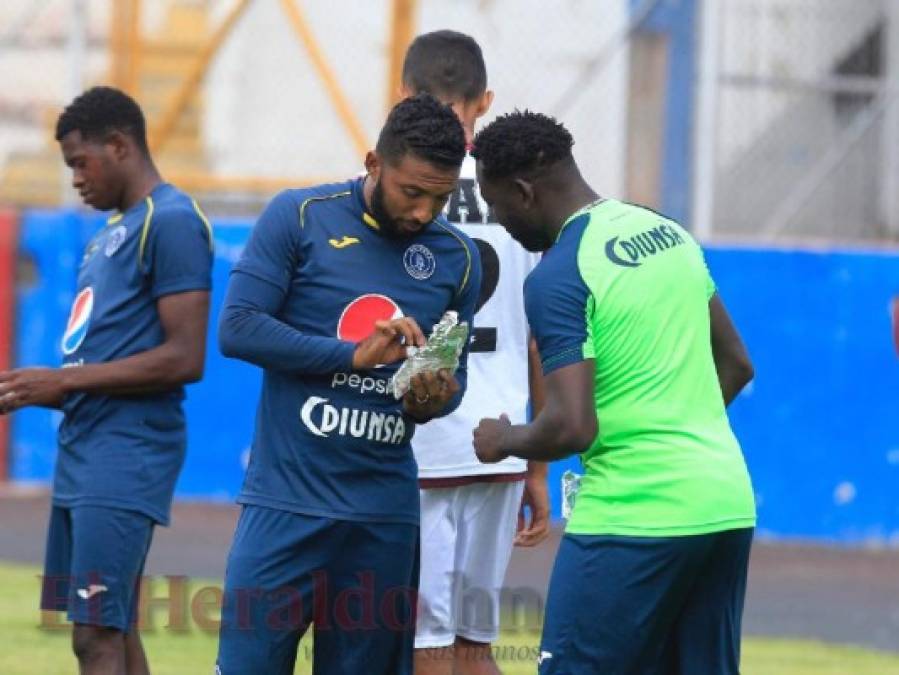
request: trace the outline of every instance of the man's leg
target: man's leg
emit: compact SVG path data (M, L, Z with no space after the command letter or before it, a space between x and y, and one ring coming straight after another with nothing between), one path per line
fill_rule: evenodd
M137 627L133 626L131 630L125 634L124 638L126 671L127 675L150 675L148 663Z
M314 610L314 583L317 578L327 578L335 521L256 506L243 506L227 563L216 673L223 675L293 675L298 643L311 622Z
M490 643L480 643L471 641L457 636L455 646L455 666L454 675L501 675L501 671L494 660Z
M453 605L456 593L456 535L460 515L458 507L460 488L449 488L421 489L421 565L418 612L416 625L414 665L415 675L453 675L455 626Z
M152 536L153 524L151 519L137 512L96 506L80 506L71 509L72 545L71 583L67 599L68 615L75 625L72 645L82 672L89 675L112 673L133 675L126 667L125 633L133 628L134 611L141 573ZM144 661L144 669L134 671L134 675L142 675L148 670Z
M122 631L117 629L76 623L72 635L72 647L78 661L80 675L121 675L125 673L132 675L126 668L124 639Z
M138 624L140 604L140 592L143 586L144 567L151 540L147 542L148 547L144 555L144 559L137 577L137 581L131 607L130 626L124 636L126 671L127 675L150 675L148 662L138 630Z
M501 591L512 550L524 482L517 481L501 483L478 483L460 488L464 493L456 545L457 579L459 596L455 604L456 641L455 646L455 675L497 675L501 672L494 660L490 645L499 638Z
M391 523L366 523L345 521L334 527L342 535L334 538L337 558L330 568L329 611L323 615L316 614L313 659L313 675L412 675L413 664L419 552L418 542L419 530L418 525Z
M415 648L414 655L414 675L454 675L455 645L445 647L423 648Z
M682 675L700 675L711 672L727 675L737 675L739 671L742 615L753 529L741 529L716 533L703 569L696 581L676 622L672 636L670 669Z
M559 675L576 672L617 673L645 673L668 672L658 669L673 626L703 565L713 540L713 535L658 538L640 537L577 535L566 534L561 541L551 578L539 659L539 675Z

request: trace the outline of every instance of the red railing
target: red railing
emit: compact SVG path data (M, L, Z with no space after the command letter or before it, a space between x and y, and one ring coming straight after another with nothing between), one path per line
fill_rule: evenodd
M11 367L13 360L13 344L15 309L16 252L18 229L17 216L13 211L0 211L0 371L5 371ZM0 416L0 483L9 479L9 416Z

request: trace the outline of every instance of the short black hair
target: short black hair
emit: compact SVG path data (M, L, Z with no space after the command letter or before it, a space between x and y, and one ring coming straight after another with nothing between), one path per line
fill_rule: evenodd
M472 154L481 164L482 171L488 178L498 178L516 174L533 173L558 162L572 157L573 137L563 125L554 118L540 113L516 110L496 119L485 127L475 136Z
M376 150L385 160L394 162L411 153L422 159L439 166L456 168L460 167L466 154L465 134L461 124L452 109L429 94L420 94L400 101L391 111L377 141Z
M64 110L57 121L55 139L60 142L67 134L78 130L84 139L103 140L113 131L119 131L132 137L144 153L148 153L146 134L146 123L142 110L135 100L120 90L106 86L96 86L86 91L74 99Z
M406 87L416 93L423 92L455 100L472 101L482 96L487 89L487 72L481 48L472 37L452 30L439 30L419 35L409 46L403 63L402 80Z

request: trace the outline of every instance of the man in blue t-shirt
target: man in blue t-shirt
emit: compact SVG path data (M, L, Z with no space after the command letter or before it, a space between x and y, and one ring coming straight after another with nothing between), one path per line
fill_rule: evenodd
M46 610L66 610L74 625L73 646L82 674L117 672L132 675L150 672L134 623L139 581L155 524L167 525L175 483L184 459L186 432L182 409L183 385L199 380L203 373L212 259L212 234L208 222L194 200L161 179L147 148L144 117L137 103L119 90L98 86L77 97L60 116L55 131L66 163L73 170L73 185L85 203L101 211L116 211L86 247L78 272L77 293L61 344L63 368L24 368L0 373L0 414L28 406L61 407L64 417L58 433L59 449L54 480L41 607Z
M243 506L227 566L218 666L221 675L293 673L298 640L314 622L314 673L386 675L411 673L414 630L414 592L417 585L419 502L416 464L409 444L416 425L451 412L461 400L466 380L467 346L455 376L446 370L415 376L410 391L398 401L387 386L409 346L425 344L424 333L450 309L470 324L480 288L480 260L474 243L439 215L455 188L465 151L464 131L452 110L426 94L400 102L389 115L374 151L366 155L367 176L343 183L286 191L275 197L261 216L230 279L218 334L223 353L263 367L264 377L248 471L238 500Z

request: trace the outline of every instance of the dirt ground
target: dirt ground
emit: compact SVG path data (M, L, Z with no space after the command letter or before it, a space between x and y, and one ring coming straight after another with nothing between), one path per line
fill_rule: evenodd
M812 638L830 642L854 644L899 652L899 550L863 550L787 542L757 541L753 550L744 620L745 633L753 635ZM231 504L180 502L174 506L173 527L157 529L146 572L150 575L184 575L214 579L223 577L225 560L239 509ZM41 564L50 496L44 490L0 490L0 560ZM543 598L558 540L557 532L549 542L534 550L516 549L505 581L508 588L532 588Z

